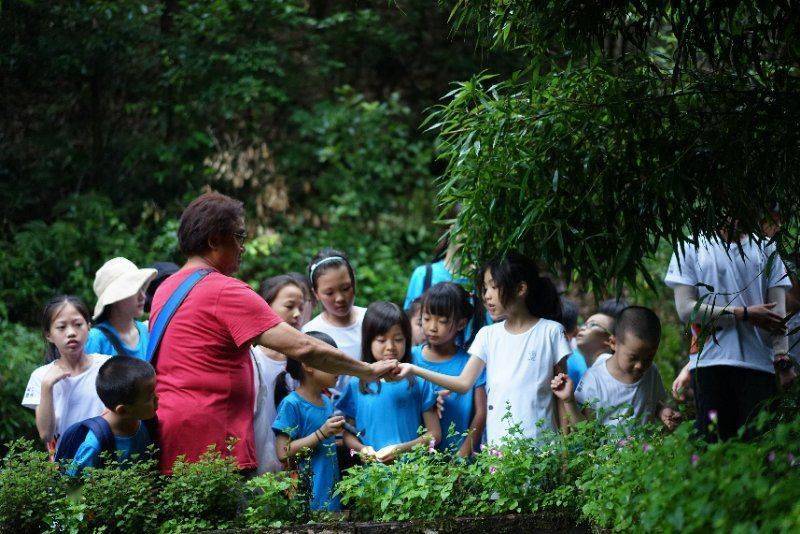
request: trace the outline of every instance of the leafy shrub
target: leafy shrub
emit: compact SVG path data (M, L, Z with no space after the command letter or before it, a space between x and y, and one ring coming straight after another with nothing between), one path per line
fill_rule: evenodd
M235 525L237 513L245 499L245 484L238 470L235 460L229 456L224 457L211 445L198 462L191 463L179 460L174 464L172 477L168 477L158 498L161 504L162 517L168 519L161 526L161 531L170 532L185 530L190 531L205 528L228 528Z
M17 440L11 444L7 453L0 464L0 532L19 533L34 533L43 531L49 524L46 517L65 504L66 485L59 473L56 465L50 462L47 452L34 450L33 443L27 440Z
M21 325L11 323L0 319L0 344L3 348L3 362L0 366L0 454L3 450L5 443L19 437L38 439L35 424L34 412L20 405L31 372L42 363L43 343L38 333Z
M800 455L800 420L787 424L781 424L753 444L734 440L706 446L692 439L690 424L684 424L673 434L653 440L636 439L626 440L620 447L606 446L606 461L589 464L581 477L579 485L585 500L583 515L600 526L619 531L635 529L650 532L703 532L711 530L722 532L787 532L797 528L800 509L800 472L797 459Z
M70 497L70 503L54 521L62 531L108 530L114 532L153 532L158 526L158 492L161 480L156 469L156 460L145 460L137 462L126 461L123 466L118 461L107 458L103 467L86 469L82 475L82 485L76 493Z
M276 528L288 524L301 523L308 515L307 499L298 498L299 486L299 480L287 472L268 473L252 479L246 484L249 496L247 508L244 512L244 520L250 528Z

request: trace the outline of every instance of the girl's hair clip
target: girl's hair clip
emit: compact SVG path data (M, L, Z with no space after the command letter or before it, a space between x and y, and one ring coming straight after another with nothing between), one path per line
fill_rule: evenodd
M338 262L347 263L343 257L339 256L332 256L330 257L324 258L319 261L311 266L309 272L309 278L313 278L313 274L318 267L324 264L332 262Z

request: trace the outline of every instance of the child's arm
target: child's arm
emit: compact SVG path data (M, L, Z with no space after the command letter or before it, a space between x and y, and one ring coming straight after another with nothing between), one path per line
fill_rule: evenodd
M468 429L468 433L457 454L462 457L469 457L475 449L476 444L480 442L485 427L487 412L487 395L484 385L474 389L473 400L473 405L474 415Z
M419 444L429 445L432 441L434 446L441 441L441 430L439 418L434 407L422 413L423 423L427 431L426 433L413 440L403 443L385 446L376 452L376 458L383 463L387 463L392 461L399 455L410 450Z
M307 436L293 440L287 433L281 432L277 435L275 444L277 457L280 461L285 463L287 459L295 455L303 449L308 448L313 449L324 440L341 432L344 422L344 416L332 416L319 428Z
M38 432L42 441L48 443L54 438L56 429L55 426L55 417L53 399L53 387L60 381L72 375L70 372L64 370L55 363L42 380L41 385L39 404L35 408L35 419Z
M393 377L394 380L399 380L413 374L449 390L459 393L466 393L469 389L473 387L476 381L485 367L485 363L479 358L475 356L471 356L466 365L459 376L452 376L434 372L409 363L402 363L398 364L399 371Z
M559 420L562 430L567 431L570 427L578 422L587 420L586 415L580 410L575 399L574 392L574 386L572 381L566 373L558 373L551 382L551 388L555 396L559 401Z

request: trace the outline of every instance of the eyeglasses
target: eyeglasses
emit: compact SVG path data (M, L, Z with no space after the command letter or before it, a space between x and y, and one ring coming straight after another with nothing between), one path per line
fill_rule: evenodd
M609 335L613 334L610 330L598 323L594 321L591 321L584 323L583 327L588 328L597 328Z
M233 237L236 239L237 243L241 246L243 245L248 235L246 230L241 231L233 233Z

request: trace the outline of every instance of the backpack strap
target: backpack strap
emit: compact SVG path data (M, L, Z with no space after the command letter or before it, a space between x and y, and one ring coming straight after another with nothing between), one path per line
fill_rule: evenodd
M107 421L101 416L97 416L86 420L82 423L86 428L95 434L100 444L100 453L107 452L113 455L116 450L116 445L113 433ZM102 467L103 461L102 455L98 460L98 467Z
M432 280L433 271L431 262L425 265L425 274L423 282L423 286L422 293L426 292L430 288Z
M177 310L193 288L197 283L212 271L208 269L199 269L187 277L174 291L169 297L163 307L160 311L151 329L149 339L146 356L145 360L155 367L157 354L162 338L169 323Z
M107 339L112 345L116 351L117 355L127 355L128 353L122 345L121 340L105 325L101 323L93 326L104 334Z

